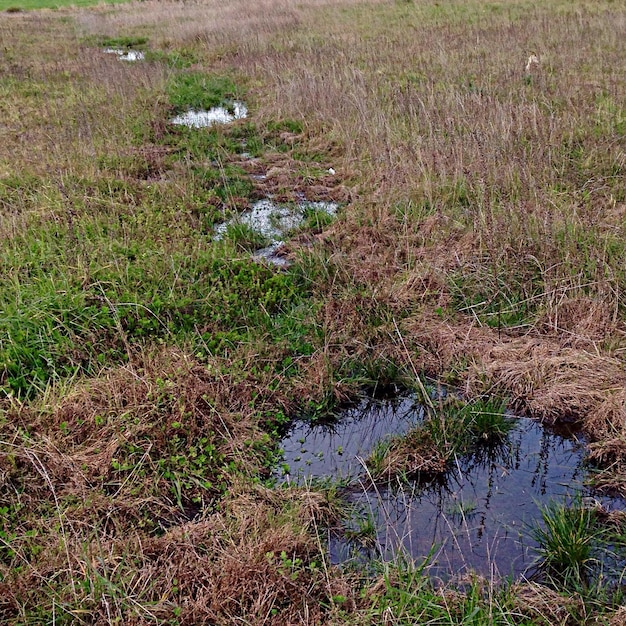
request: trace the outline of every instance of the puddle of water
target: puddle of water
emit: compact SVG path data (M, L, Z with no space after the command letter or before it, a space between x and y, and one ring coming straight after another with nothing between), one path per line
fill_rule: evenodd
M249 210L237 216L230 221L217 225L214 230L214 239L219 240L223 238L229 226L235 224L242 224L248 226L271 242L269 246L255 252L253 258L262 259L279 266L287 265L287 260L277 255L277 251L284 242L285 236L292 230L302 225L307 211L322 211L330 215L336 215L338 204L327 202L315 202L303 200L296 204L277 204L269 199L264 199L256 202Z
M254 204L250 210L243 213L237 218L234 221L248 226L260 234L269 239L277 239L282 237L284 233L299 226L302 221L302 217L299 211L294 211L289 207L285 205L277 205L269 200L260 200ZM224 233L227 225L223 225ZM215 232L219 232L217 228Z
M277 471L280 480L304 484L315 478L350 479L352 484L346 489L346 500L356 508L349 526L355 531L367 519L375 524L375 536L369 536L371 548L358 547L343 534L331 534L329 538L330 560L336 564L354 560L365 564L371 558L395 559L398 555L409 556L418 563L431 556L429 570L431 576L443 578L471 570L487 576L520 576L534 564L536 546L529 534L529 527L541 519L540 508L552 501L562 502L591 494L584 486L583 445L572 432L558 432L527 419L518 418L506 442L495 448L479 450L474 455L457 459L455 467L445 476L428 483L373 484L361 463L378 442L391 435L403 434L423 419L424 409L409 397L392 401L364 403L347 411L334 427L312 427L299 422L283 441L285 471ZM598 496L598 501L610 509L626 509L625 500Z
M190 110L169 120L173 124L186 126L190 128L197 128L208 127L217 124L226 124L236 120L246 118L248 113L247 108L242 102L233 102L233 113L224 107L219 106L211 108L207 111L202 111Z
M143 60L145 58L145 54L143 52L135 50L125 50L112 48L108 48L103 51L108 54L114 54L118 56L119 60L131 62Z
M284 454L284 469L289 468L288 473L281 469L279 473L284 481L302 484L316 478L331 478L335 480L350 480L364 474L363 462L377 443L392 435L404 434L420 422L424 414L423 407L410 397L400 398L383 402L364 400L356 406L345 410L338 421L332 425L314 426L304 422L297 422L281 444Z
M323 211L331 215L335 215L338 207L337 203L302 201L295 205L287 205L277 204L268 199L263 199L255 203L250 210L244 212L229 222L220 224L215 227L215 239L219 241L224 235L229 225L234 224L241 224L246 225L265 237L278 243L289 231L300 226L305 218L305 211L310 210Z
M278 251L284 243L283 241L278 241L268 246L254 252L252 256L253 259L266 261L278 267L285 267L289 265L289 260L286 258L277 254Z

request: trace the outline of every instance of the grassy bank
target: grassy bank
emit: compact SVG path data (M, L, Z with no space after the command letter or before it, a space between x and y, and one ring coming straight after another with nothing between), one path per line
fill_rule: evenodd
M0 26L3 42L0 100L4 122L0 147L0 616L5 623L334 623L533 624L622 623L619 588L597 588L580 574L592 557L583 551L577 575L562 576L554 551L542 555L550 576L527 584L470 578L436 587L418 566L381 564L371 577L329 566L325 551L326 529L341 524L343 509L332 490L274 488L270 476L284 427L296 416L321 419L361 391L416 385L422 374L462 388L467 398L506 397L513 410L546 422L581 422L597 487L626 495L626 427L624 291L626 287L626 83L623 39L626 11L615 2L402 2L357 0L232 2L152 2L6 15ZM288 267L255 262L250 254L268 243L249 229L234 226L217 242L214 228L268 195L283 203L338 202L338 217L309 211L281 251ZM241 101L248 107L249 117L199 130L169 123L180 112ZM610 542L623 540L623 521L583 512L562 518ZM419 446L396 450L383 473L392 474ZM446 420L455 437L462 435L464 409L455 405ZM146 58L132 62L104 52L106 48L142 50ZM439 445L436 431L413 434L422 446ZM441 464L453 458L441 442Z

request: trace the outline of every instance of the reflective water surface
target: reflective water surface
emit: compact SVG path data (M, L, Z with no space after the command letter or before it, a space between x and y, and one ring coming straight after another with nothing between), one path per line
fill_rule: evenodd
M200 110L190 110L175 117L169 121L173 124L186 126L190 128L199 128L211 126L215 124L226 124L238 119L246 118L248 113L247 108L242 102L233 102L233 112L222 106L214 107L206 111Z
M297 203L285 204L277 203L267 198L258 201L248 210L236 216L230 221L217 225L214 230L216 240L223 238L230 225L239 224L247 226L268 240L270 245L254 253L252 258L261 259L278 266L285 266L288 262L277 253L289 232L303 224L309 211L318 211L335 216L338 209L338 204L329 202L303 200Z
M135 50L125 50L114 48L108 48L103 51L108 54L114 54L118 56L119 60L131 62L143 60L145 58L145 54L143 52Z
M335 563L379 557L390 560L403 555L420 562L428 556L430 575L444 578L470 570L487 575L520 577L535 560L534 544L529 535L529 527L541 519L539 507L553 501L561 502L592 495L583 485L586 469L583 461L584 447L575 431L549 428L525 418L510 418L516 422L506 441L502 445L479 447L472 454L457 458L446 475L433 480L374 482L367 472L364 461L377 443L390 436L405 433L424 418L424 410L412 397L383 401L363 401L359 406L348 409L334 426L312 426L297 422L282 443L285 463L277 473L282 481L301 484L317 479L346 479L345 498L354 508L347 532L331 532L329 538L330 559ZM606 508L625 509L624 500L597 497Z

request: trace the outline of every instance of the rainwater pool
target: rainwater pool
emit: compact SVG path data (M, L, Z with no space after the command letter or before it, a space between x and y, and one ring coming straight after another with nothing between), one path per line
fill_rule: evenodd
M531 570L536 558L535 544L528 531L541 519L540 509L552 502L567 503L580 498L593 504L599 503L608 509L626 509L625 501L595 495L583 484L588 471L584 461L584 444L573 428L551 428L526 418L509 418L515 422L505 441L498 445L478 447L473 453L456 458L446 475L380 482L373 480L367 470L366 459L378 443L390 437L404 434L424 420L425 410L412 395L388 400L365 400L343 412L335 424L319 426L297 421L281 443L285 459L276 473L279 482L306 485L325 480L340 482L344 500L352 512L342 531L330 530L328 536L329 556L333 564L407 558L418 564L428 560L429 575L445 579L470 570L488 576L519 578Z

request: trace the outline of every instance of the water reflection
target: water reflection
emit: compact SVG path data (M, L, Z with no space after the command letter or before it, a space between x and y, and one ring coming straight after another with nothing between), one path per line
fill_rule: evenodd
M134 62L142 60L145 58L145 54L141 51L129 49L124 50L115 48L108 48L104 50L104 53L109 54L113 54L117 55L118 59L122 61Z
M339 480L353 479L364 472L363 461L377 444L392 435L404 434L412 427L418 424L424 415L424 408L411 397L401 397L382 402L373 400L364 400L357 405L346 409L341 415L340 419L331 424L313 426L305 422L296 423L281 445L284 451L284 463L280 473L286 482L302 483L317 478L331 478Z
M247 108L242 102L233 102L232 112L224 106L217 106L205 111L203 110L190 110L175 117L169 121L173 124L186 126L190 128L200 128L212 126L216 124L227 124L236 120L246 118L248 113Z
M455 466L442 481L426 483L374 485L366 480L361 480L360 489L351 492L350 500L374 519L377 530L376 542L383 558L391 559L400 554L409 554L412 558L423 559L437 546L430 567L432 574L445 577L447 573L471 569L483 572L486 564L503 576L520 574L533 562L527 535L527 528L540 517L539 505L554 499L569 499L582 491L582 447L575 437L565 438L552 432L529 420L520 420L504 445L481 448L468 457L456 459ZM347 557L351 546L338 539L333 545L339 552L331 558L341 561Z
M586 473L583 461L584 447L576 432L551 429L528 419L514 418L514 425L507 438L500 443L479 445L469 454L455 458L451 471L440 477L418 477L409 482L395 478L383 484L371 480L362 463L378 442L392 435L403 434L424 419L424 410L412 397L383 402L365 402L347 411L333 427L312 427L304 423L296 424L283 443L285 464L289 469L282 480L301 483L324 477L349 481L345 498L353 507L353 514L346 530L329 535L330 559L334 564L354 560L362 564L374 556L389 560L402 556L418 561L429 558L430 575L445 578L469 569L488 575L519 577L533 564L534 544L528 533L529 527L541 518L540 507L551 501L566 502L589 492L582 484ZM611 508L623 508L623 501L599 498Z

